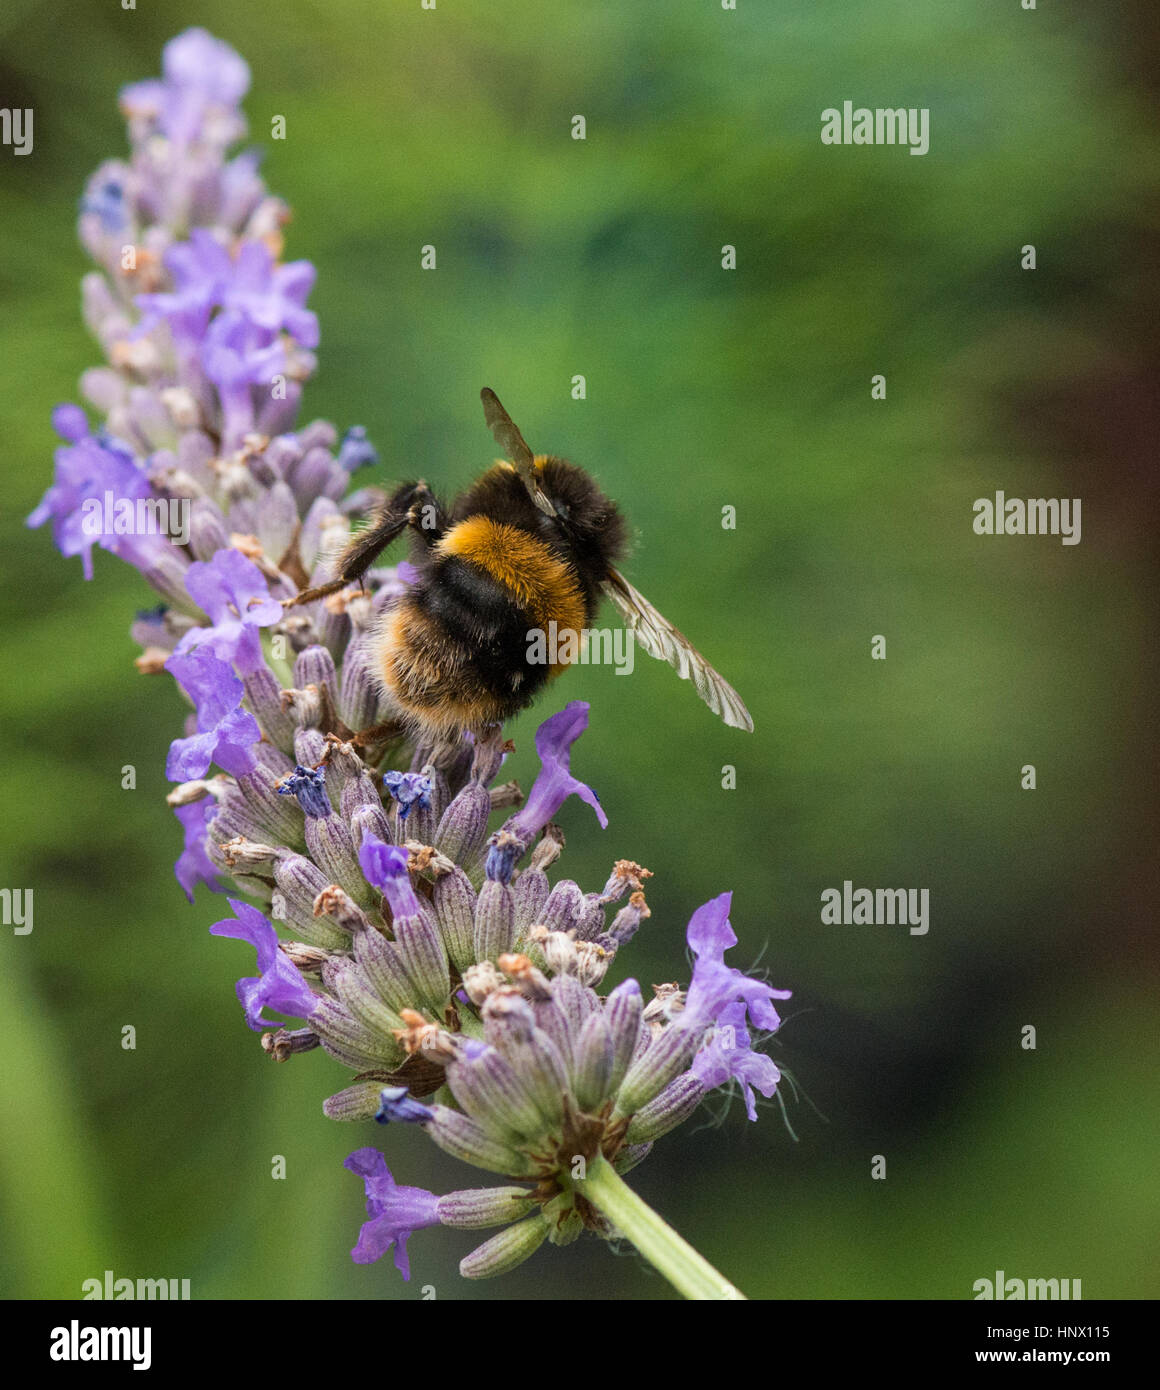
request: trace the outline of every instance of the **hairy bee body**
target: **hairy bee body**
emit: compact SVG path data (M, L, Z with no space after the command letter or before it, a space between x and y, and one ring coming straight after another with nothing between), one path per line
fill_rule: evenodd
M581 468L554 456L534 454L492 390L481 390L485 421L511 462L497 462L445 512L424 482L405 483L380 505L367 528L355 534L333 564L338 577L299 592L286 606L316 602L362 580L378 555L405 531L410 531L416 577L376 633L375 660L391 718L360 734L370 738L383 728L404 725L424 744L458 743L461 733L500 723L527 707L563 666L534 659L550 634L573 634L562 650L580 652L580 633L589 628L602 598L611 601L643 650L670 665L728 725L752 731L753 721L736 691L615 567L626 546L626 526L616 507Z
M447 520L414 532L411 560L419 576L381 625L377 645L378 672L396 715L436 741L507 719L527 707L564 666L530 663L529 634L536 630L583 630L596 615L602 579L624 549L625 527L616 508L581 469L554 457L536 458L544 492L570 521L566 533L535 507L513 466L500 462L456 501Z

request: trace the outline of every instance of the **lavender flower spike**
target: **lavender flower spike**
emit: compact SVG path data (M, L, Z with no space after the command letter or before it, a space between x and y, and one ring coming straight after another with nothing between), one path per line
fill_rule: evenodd
M626 1174L713 1089L739 1082L750 1119L780 1081L777 1067L752 1044L780 1023L773 1002L789 995L724 963L735 943L726 893L694 912L687 939L697 959L687 994L669 983L646 1005L633 978L601 995L603 978L648 914L644 869L619 859L601 894L549 875L564 838L550 828L521 872L520 861L572 794L608 823L595 792L571 773L571 747L588 725L588 705L577 701L542 722L534 739L541 767L524 805L494 830L513 802L510 788L493 788L507 745L498 726L452 750L403 748L378 735L390 712L372 678L371 641L418 572L369 570L366 589L283 611L285 598L332 577L332 555L384 497L373 485L347 495L350 473L375 457L364 431L296 420L318 339L309 263L281 261L288 207L264 189L255 151L228 152L246 130L240 106L251 76L241 56L200 28L166 44L162 78L124 89L130 153L100 166L84 191L77 234L97 267L83 281L84 316L106 359L82 377L81 393L100 423L73 404L55 409L56 473L29 524L51 523L58 547L90 567L94 544L136 567L166 603L134 624L141 673L169 670L194 704L165 764L184 841L175 876L190 898L198 882L233 882L232 913L210 931L254 946L258 973L236 982L245 1020L277 1063L322 1049L349 1073L324 1110L332 1120L417 1127L441 1151L505 1184L444 1194L398 1185L377 1149L356 1149L345 1165L364 1179L368 1214L353 1254L367 1264L394 1248L396 1267L409 1277L408 1236L424 1226L505 1227L460 1262L465 1278L499 1276L546 1244L561 1248L582 1235L629 1241L688 1298L741 1297L622 1182ZM135 523L163 503L188 513L188 523L162 531ZM92 503L111 499L134 525L93 526ZM288 1030L266 1020L266 1010L306 1024Z

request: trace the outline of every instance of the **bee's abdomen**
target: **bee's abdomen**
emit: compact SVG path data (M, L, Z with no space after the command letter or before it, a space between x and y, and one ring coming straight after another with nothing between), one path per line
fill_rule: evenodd
M454 525L435 548L429 569L388 619L382 651L382 675L389 692L402 708L428 726L467 727L504 720L528 704L559 667L528 663L529 631L572 628L579 631L585 625L586 609L580 586L568 565L528 531L476 515Z

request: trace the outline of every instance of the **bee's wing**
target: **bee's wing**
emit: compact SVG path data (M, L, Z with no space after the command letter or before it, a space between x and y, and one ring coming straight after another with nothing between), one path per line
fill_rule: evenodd
M540 487L533 453L494 392L485 386L481 393L486 423L498 446L511 461L537 507L546 514L554 517L556 513L551 503Z
M728 725L749 731L753 731L753 722L737 692L663 615L615 569L610 567L601 589L620 612L626 625L647 654L670 663L682 679L691 679L702 700Z

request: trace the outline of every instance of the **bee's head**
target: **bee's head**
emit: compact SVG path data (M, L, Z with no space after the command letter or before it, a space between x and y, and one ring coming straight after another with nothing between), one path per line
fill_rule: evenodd
M535 460L542 490L552 506L555 524L576 551L579 558L591 564L607 566L615 563L625 551L628 530L616 504L607 497L584 470L562 459L550 456L539 456Z

